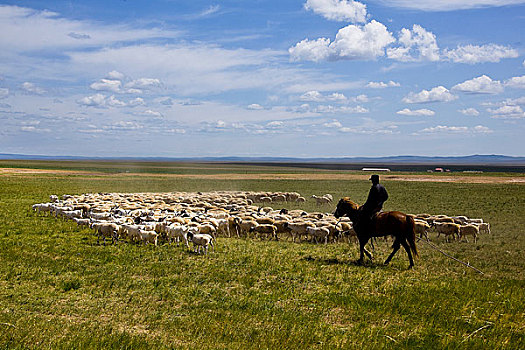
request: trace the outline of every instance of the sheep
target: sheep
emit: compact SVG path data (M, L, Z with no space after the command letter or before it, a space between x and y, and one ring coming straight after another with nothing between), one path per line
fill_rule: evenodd
M72 220L76 222L78 226L89 226L91 224L91 220L90 219L74 218Z
M309 226L307 227L306 228L306 233L314 238L315 243L318 243L318 238L324 239L326 245L327 244L330 231L327 227L313 227Z
M41 204L36 204L32 205L32 209L37 212L39 213L44 212L50 212L53 210L53 206L52 203L39 203Z
M461 225L460 228L459 232L460 242L463 236L468 243L467 235L470 235L474 237L474 242L477 242L477 237L479 234L479 227L473 224L469 224L467 225Z
M157 246L158 238L158 233L154 231L150 230L145 230L139 229L139 236L142 241L145 244L151 243Z
M438 233L438 238L442 232L447 238L447 242L450 235L454 239L456 239L456 236L459 237L460 227L460 225L454 223L446 222L439 222L435 224L435 228Z
M314 198L316 201L317 205L321 205L331 203L331 200L329 198L322 196L321 197L314 195L312 195L311 198Z
M489 234L491 233L490 228L490 224L488 223L480 223L482 224L478 224L480 234L481 233L485 233Z
M213 251L215 250L213 242L213 237L207 234L193 233L191 230L187 235L188 240L192 241L192 242L194 246L194 251L198 253L200 253L201 248L204 248L205 254L206 256L208 253L208 246L211 246Z
M187 226L180 225L176 224L173 224L167 227L167 235L169 243L171 243L171 241L176 240L177 242L177 246L179 246L180 240L181 238L189 249L188 237L187 236L188 230L189 230Z
M120 228L117 224L109 222L95 222L91 223L90 228L94 229L97 233L97 244L100 244L99 240L100 236L103 236L104 244L105 246L106 240L106 236L108 236L112 238L112 244L116 241L118 241L118 233L120 229Z
M260 225L253 226L250 228L250 232L255 232L256 237L260 236L259 235L259 234L263 234L267 237L273 238L278 241L277 232L277 228L275 225L269 224L258 224Z
M302 221L300 222L291 222L286 224L285 227L289 228L290 229L290 233L292 237L292 241L295 242L295 238L299 236L299 240L301 240L301 235L306 235L307 233L306 228L308 227L312 227L316 226L312 223L308 221Z
M51 202L57 202L59 201L59 197L56 195L50 195L49 197Z
M306 202L306 198L302 196L299 196L296 200L297 203L302 203Z
M430 225L425 221L417 219L414 219L414 223L415 223L414 227L416 234L419 234L419 238L422 238L424 235L427 240L428 240L428 235L427 233L430 228Z
M254 220L244 220L240 218L236 218L235 222L236 228L237 228L240 235L248 236L249 230L250 232L251 227L256 226L259 224Z

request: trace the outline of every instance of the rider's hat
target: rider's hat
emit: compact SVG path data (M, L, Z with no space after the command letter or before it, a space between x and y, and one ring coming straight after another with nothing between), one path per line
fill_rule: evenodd
M375 174L373 176L372 174L370 178L369 179L370 181L375 182L379 182L379 175Z

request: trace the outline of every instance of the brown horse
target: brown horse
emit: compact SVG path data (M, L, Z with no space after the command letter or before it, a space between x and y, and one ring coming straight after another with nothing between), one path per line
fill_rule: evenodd
M370 225L359 223L360 214L360 206L352 201L348 197L344 197L338 202L336 210L334 214L337 219L346 215L350 218L354 225L354 229L357 235L360 245L360 257L357 263L363 263L364 253L372 260L372 254L365 249L366 243L373 237L381 237L391 235L394 237L393 250L385 262L387 265L402 245L406 251L410 262L410 268L414 267L412 252L417 258L418 254L415 242L416 236L414 228L414 220L412 216L397 211L379 212L374 216Z

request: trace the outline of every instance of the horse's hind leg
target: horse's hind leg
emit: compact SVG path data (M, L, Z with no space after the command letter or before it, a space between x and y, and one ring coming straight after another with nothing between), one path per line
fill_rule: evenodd
M405 249L407 253L409 258L410 264L409 268L412 268L414 265L414 263L410 248L410 247L406 240L403 240L401 243L404 248Z
M386 260L384 264L387 265L396 253L400 248L400 243L398 239L397 238L394 241L393 246L393 250L392 252Z

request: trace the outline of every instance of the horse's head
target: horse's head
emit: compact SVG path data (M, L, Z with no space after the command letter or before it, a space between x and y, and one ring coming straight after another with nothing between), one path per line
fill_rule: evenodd
M349 197L343 197L345 198L341 198L337 205L336 210L334 213L334 217L338 218L342 217L346 215L350 217L352 217L355 212L356 214L359 208L359 205L352 201L351 201Z

